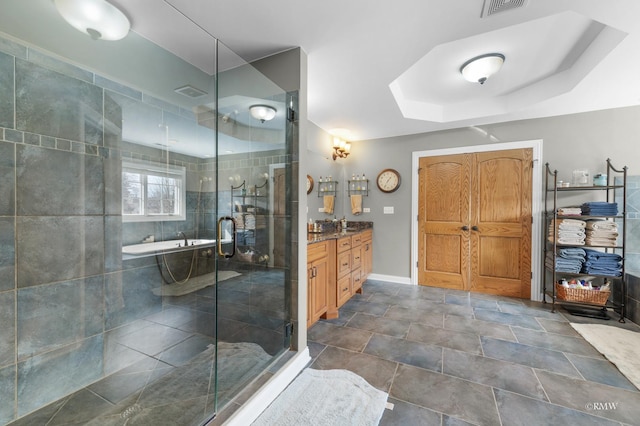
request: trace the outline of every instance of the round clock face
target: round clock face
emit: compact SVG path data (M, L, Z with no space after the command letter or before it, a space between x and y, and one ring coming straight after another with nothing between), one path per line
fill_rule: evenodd
M313 178L309 175L307 175L307 194L311 193L311 192L313 189L314 183Z
M393 169L385 169L378 174L377 181L377 185L380 190L384 192L389 193L396 191L400 185L400 173Z

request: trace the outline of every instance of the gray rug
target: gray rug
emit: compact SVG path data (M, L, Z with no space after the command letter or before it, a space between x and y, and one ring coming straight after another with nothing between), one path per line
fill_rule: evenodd
M160 296L182 296L215 284L215 272L191 278L186 282L182 284L175 283L171 284L166 284L152 290L155 295ZM218 282L242 275L235 271L224 270L222 271L218 271Z
M583 324L571 323L571 326L595 348L617 367L620 372L626 377L640 390L640 333L616 327L598 324Z
M337 426L374 426L378 424L384 412L388 394L373 387L361 377L356 374L346 370L316 370L307 368L295 379L257 419L252 425L257 426Z

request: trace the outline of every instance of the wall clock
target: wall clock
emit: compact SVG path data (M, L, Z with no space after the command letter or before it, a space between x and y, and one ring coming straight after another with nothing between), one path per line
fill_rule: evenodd
M395 191L399 188L401 182L401 178L399 172L393 169L383 169L379 174L376 180L378 188L383 192L387 193L391 193Z
M314 185L314 181L312 177L309 175L307 175L307 194L311 193L313 189Z

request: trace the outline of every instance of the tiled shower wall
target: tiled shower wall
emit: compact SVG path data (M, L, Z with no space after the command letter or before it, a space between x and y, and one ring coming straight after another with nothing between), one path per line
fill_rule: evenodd
M626 262L625 268L627 276L627 292L626 305L627 311L626 316L636 324L640 324L640 176L627 176L627 206L626 237L627 237L625 254Z
M122 303L124 293L131 292L119 251L121 234L117 185L106 187L104 183L120 174L116 150L120 135L102 131L100 124L103 108L106 114L119 114L103 100L103 89L82 78L77 78L47 69L36 62L43 57L34 53L32 62L29 50L4 40L1 47L10 54L0 53L1 84L0 89L0 159L1 163L0 196L1 245L0 250L0 310L2 317L0 332L0 422L5 423L99 378L107 368L103 356L106 329L124 322ZM114 284L107 293L105 282Z
M122 244L136 243L151 233L161 240L183 229L194 230L197 191L189 190L187 223L169 223L123 224L121 219L121 158L153 159L164 154L160 151L122 143L120 126L122 118L118 100L125 96L134 102L146 102L161 117L170 114L196 122L191 113L11 41L0 39L0 425L24 415L138 360L136 352L110 344L110 336L115 329L162 309L163 301L151 291L162 284L154 258L147 258L122 262ZM186 166L189 180L215 168L214 161L172 154L171 163ZM204 206L201 237L212 237L215 223L212 188L201 199ZM268 168L269 163L284 160L280 154L273 152L258 160L244 160L247 167L258 165ZM226 168L238 170L238 159L220 163ZM104 126L105 121L117 126Z

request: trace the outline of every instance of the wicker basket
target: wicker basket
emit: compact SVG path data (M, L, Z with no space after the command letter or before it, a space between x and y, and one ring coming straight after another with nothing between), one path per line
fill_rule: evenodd
M595 304L597 305L604 306L609 298L610 291L603 291L573 288L566 288L559 284L556 284L556 295L558 299L571 302Z

